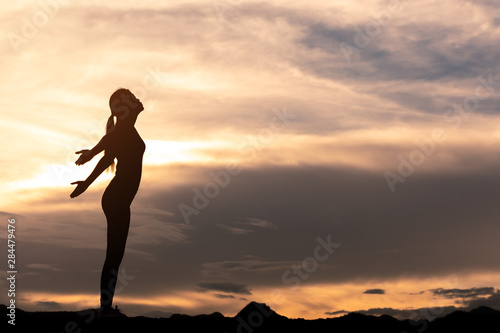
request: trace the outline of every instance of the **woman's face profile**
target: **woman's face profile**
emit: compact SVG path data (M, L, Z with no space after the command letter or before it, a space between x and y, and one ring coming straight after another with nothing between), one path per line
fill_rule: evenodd
M144 110L144 107L142 103L133 93L129 91L130 96L130 100L134 103L138 104L137 107L137 111L140 112Z

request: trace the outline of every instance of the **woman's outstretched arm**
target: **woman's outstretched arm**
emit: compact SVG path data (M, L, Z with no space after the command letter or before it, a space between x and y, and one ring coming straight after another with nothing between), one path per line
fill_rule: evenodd
M75 163L76 165L80 165L84 164L89 161L96 155L100 153L102 151L108 148L111 139L110 134L105 134L97 144L96 146L89 150L85 149L75 152L75 154L81 154L80 156Z
M70 195L71 198L75 198L86 190L101 173L105 170L112 164L114 160L114 156L108 155L104 155L100 160L96 166L93 171L85 181L81 181L71 182L72 185L76 184L77 186L73 192Z

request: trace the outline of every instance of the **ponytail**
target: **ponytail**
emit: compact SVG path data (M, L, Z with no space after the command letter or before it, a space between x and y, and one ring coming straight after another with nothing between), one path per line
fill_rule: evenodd
M106 134L108 134L112 132L115 128L114 117L112 114L108 119L107 123L106 124ZM107 172L113 172L115 168L115 163L114 158L112 164L108 167ZM104 153L106 154L106 150Z
M109 101L109 105L111 110L111 115L108 119L106 126L106 134L111 133L115 128L114 117L119 117L122 119L127 116L128 112L128 107L119 105L122 104L120 97L123 93L130 93L129 89L122 88L117 89L111 96ZM113 172L115 168L115 162L113 158L113 162L107 170Z
M110 116L107 121L106 126L106 134L110 133L114 130L115 126L114 119L114 115L110 115Z

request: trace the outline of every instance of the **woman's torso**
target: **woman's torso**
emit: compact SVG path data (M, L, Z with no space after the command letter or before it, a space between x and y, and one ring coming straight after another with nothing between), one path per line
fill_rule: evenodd
M107 150L117 159L116 174L115 176L116 180L122 180L130 184L131 187L137 188L140 182L142 171L142 162L145 149L145 144L135 128L132 126L117 128L113 132L112 148Z

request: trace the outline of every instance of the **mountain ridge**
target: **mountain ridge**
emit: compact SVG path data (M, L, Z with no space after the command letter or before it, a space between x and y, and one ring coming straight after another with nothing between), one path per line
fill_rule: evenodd
M336 318L326 318L310 319L296 318L290 319L277 313L264 303L252 302L248 304L233 317L226 317L219 312L195 315L173 314L167 318L151 318L142 316L101 320L96 320L96 309L89 309L77 312L67 311L41 312L43 311L30 312L16 309L16 328L32 332L71 333L94 332L199 332L241 333L290 332L369 332L399 333L403 332L412 333L430 333L448 331L459 332L500 332L500 311L484 306L472 310L467 312L459 310L431 321L425 320L413 321L408 319L400 320L388 315L376 316L352 312ZM7 309L6 305L0 305L0 311L6 319Z

